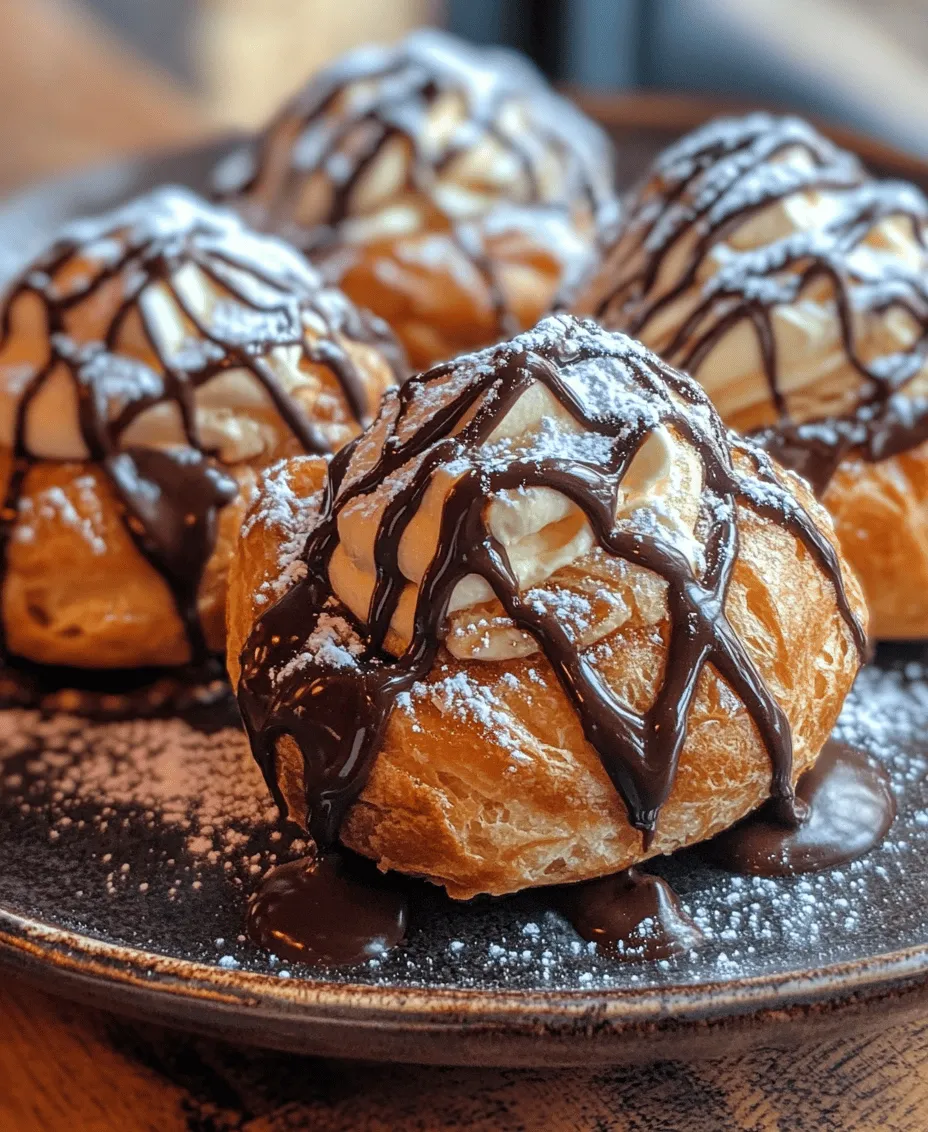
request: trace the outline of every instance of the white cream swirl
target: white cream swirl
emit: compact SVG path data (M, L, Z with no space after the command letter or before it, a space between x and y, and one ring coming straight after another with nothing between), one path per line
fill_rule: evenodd
M321 380L318 366L307 365L300 336L307 346L330 333L323 318L299 299L324 296L322 280L299 254L279 240L250 232L233 213L213 208L184 189L166 188L141 198L99 220L82 222L64 230L47 263L40 259L15 282L3 301L9 327L0 347L0 445L13 446L21 402L33 379L54 359L49 334L57 333L57 348L73 356L92 357L121 318L114 340L108 343L107 361L93 370L94 393L104 401L112 421L135 399L162 400L139 412L120 435L123 446L169 446L187 443L178 401L167 394L171 371L194 371L222 356L224 348L262 344L258 354L284 395L315 405L324 419L333 392ZM202 445L230 464L258 457L278 444L281 428L270 394L247 367L228 366L193 389L194 418ZM31 456L52 460L86 460L90 455L81 430L79 394L68 365L56 362L27 406L24 441ZM47 300L59 305L61 326L50 326ZM287 318L293 323L288 334L280 333ZM57 248L69 250L56 261Z
M795 296L789 286L812 261L835 267L848 292L853 348L863 364L911 351L923 333L922 325L899 306L873 304L874 289L891 287L894 278L927 276L928 253L909 212L924 217L924 203L916 189L871 181L857 166L858 180L846 173L855 168L851 155L826 149L826 160L835 163L822 170L804 142L776 149L765 161L736 177L731 154L707 163L678 202L669 203L661 175L655 175L629 204L627 221L603 268L576 305L579 314L600 310L604 324L633 330L645 344L675 364L686 364L687 346L707 333L723 311L723 303L697 314L725 278L748 283L737 299L741 312L692 368L727 422L746 429L772 422L773 407L758 328L749 311L754 301L767 307L776 360L777 387L787 400L792 418L799 421L843 414L856 405L863 378L846 351L836 285L823 271ZM865 200L870 187L884 190L883 203L848 250L835 237L849 211ZM827 143L804 124L770 119L770 130L788 126L826 148ZM792 248L807 250L779 269L769 266ZM780 183L783 194L756 209L753 202ZM654 272L643 295L634 297L635 280ZM718 221L712 208L697 216L712 194L725 219ZM849 183L825 185L835 167ZM671 298L694 263L697 267L688 286ZM672 150L665 163L676 173L687 168L682 158L675 169ZM924 372L908 390L914 393L928 386ZM898 208L886 209L887 193L896 193ZM725 121L706 128L723 138ZM689 327L686 341L673 345L683 327ZM752 118L732 123L747 130Z
M453 489L475 459L489 469L502 469L514 462L540 462L550 457L605 465L613 442L605 435L582 427L541 381L535 380L520 394L475 453L440 464L433 472L413 517L406 524L398 546L398 565L405 584L392 620L387 645L396 654L409 644L420 587L436 552L444 510ZM493 493L486 501L486 528L504 549L521 592L535 588L594 549L596 541L584 511L553 487L522 486ZM661 423L646 438L623 478L616 508L616 520L645 530L657 522L693 562L701 549L694 533L702 487L703 467L694 449ZM431 451L431 446L366 493L354 496L340 510L337 522L339 541L328 566L332 590L360 621L366 622L376 579L375 544L386 507ZM448 608L456 629L444 639L452 654L473 659L495 660L531 653L537 649L535 640L507 623L487 581L472 573L457 583ZM394 432L399 410L397 397L388 398L380 421L363 437L356 448L344 483L348 487L379 460L388 433L405 439L460 394L459 370L453 370L446 379L419 385ZM458 433L491 392L486 392L451 435ZM470 620L485 627L477 634L466 631Z

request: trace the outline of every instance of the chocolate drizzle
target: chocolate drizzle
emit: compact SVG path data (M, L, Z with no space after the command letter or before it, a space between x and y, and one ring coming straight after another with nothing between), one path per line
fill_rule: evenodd
M202 573L215 545L218 511L237 495L237 482L196 449L167 450L130 448L105 458L103 465L125 508L126 525L138 549L157 568L172 590L178 612L184 625L194 662L204 661L209 652L198 615L197 599Z
M317 76L272 120L258 141L229 156L214 173L216 196L240 209L250 222L290 238L336 282L343 268L340 245L354 242L349 223L366 212L361 193L367 174L392 145L409 158L404 178L370 206L377 209L392 201L403 207L407 224L411 198L423 211L421 229L445 234L477 270L486 287L501 336L510 336L520 329L486 245L494 231L536 231L550 219L572 218L591 233L591 245L614 218L613 158L606 135L573 105L557 95L527 61L509 51L476 49L442 32L421 29L391 48L365 47L346 55ZM501 152L511 168L501 184L471 183L475 152L485 142ZM429 118L453 99L463 107L464 116L450 127L443 121L437 130ZM569 275L589 266L585 256L582 264L565 257L564 268ZM461 184L454 179L455 166L470 161ZM563 239L544 240L545 250L562 251Z
M322 848L334 842L343 816L364 785L398 694L427 676L438 653L451 596L459 580L474 573L486 580L514 625L535 637L572 704L584 730L647 844L672 785L699 676L709 663L742 700L771 756L771 797L791 802L791 735L787 719L725 614L725 601L738 553L737 507L747 507L785 528L803 543L835 589L836 601L859 648L864 648L863 631L848 605L834 549L789 491L781 486L767 456L759 450L733 443L700 387L630 339L565 316L545 320L529 335L414 378L386 401L379 426L387 431L377 460L351 461L365 437L332 460L321 515L305 547L306 575L258 620L243 650L239 701L256 757L280 806L288 812L277 774L278 740L290 735L302 753L309 831ZM554 488L582 510L601 549L666 579L670 625L663 682L649 710L639 715L615 697L553 611L525 599L503 548L487 527L487 502L496 492L531 487ZM647 535L615 521L623 477L646 439L663 424L696 450L705 472L699 522L706 563L700 574L660 526ZM520 396L539 382L583 429L609 439L608 459L513 456L499 464L481 459L481 447ZM374 547L377 577L367 619L361 625L332 597L328 565L338 543L338 516L349 502L369 492L404 468L378 526ZM412 640L396 659L383 648L405 581L397 563L401 539L437 469L453 461L459 474L444 504L437 547L418 589ZM332 612L354 623L364 651L335 667L314 655L306 642ZM444 382L451 393L437 405L431 396ZM433 410L422 419L422 403Z
M136 545L169 585L186 633L193 664L204 664L209 653L197 611L197 590L215 544L219 511L237 495L237 484L198 435L194 398L197 389L224 372L244 369L260 384L301 446L308 452L330 452L332 446L324 430L308 418L266 359L276 347L298 348L301 364L326 366L343 395L353 418L363 427L371 420L364 378L341 343L346 340L389 345L393 340L380 321L359 313L342 296L326 290L314 271L280 242L248 233L234 216L212 208L182 189L163 189L97 220L81 222L66 231L45 256L33 263L7 291L0 318L0 357L10 348L19 362L20 311L31 305L42 313L40 349L47 343L47 357L30 372L17 405L13 442L13 467L0 514L0 575L5 571L8 544L18 517L19 501L30 466L42 459L30 449L30 410L50 384L66 377L73 389L84 456L103 471L122 504L125 526ZM175 408L183 442L170 447L144 448L123 441L139 415L159 405ZM171 350L165 344L152 313L153 288L170 297L185 321L186 341ZM194 266L215 288L216 300L208 316L195 309L179 279Z
M799 119L753 114L741 119L722 119L696 131L665 152L630 207L615 245L616 257L592 288L594 315L605 324L652 342L675 305L695 287L697 296L659 351L669 362L696 375L708 355L735 326L745 321L753 328L777 420L758 432L755 438L785 464L802 473L821 495L843 457L853 451L869 461L879 461L928 440L928 397L905 390L928 356L928 259L914 266L899 256L885 255L870 269L854 256L881 221L895 217L910 227L915 249L927 252L928 203L915 186L871 179L853 154L843 152ZM855 405L842 415L814 420L794 420L782 378L773 319L775 311L797 302L818 284L829 286L847 365L861 380ZM738 227L780 201L808 192L826 192L835 202L834 211L813 227L777 238L763 246L743 251L725 244ZM858 342L861 320L902 311L916 327L911 345L891 354L868 358ZM682 258L669 287L662 274L676 255Z

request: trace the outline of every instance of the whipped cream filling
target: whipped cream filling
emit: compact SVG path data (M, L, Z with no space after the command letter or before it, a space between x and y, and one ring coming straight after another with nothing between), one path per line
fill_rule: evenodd
M501 203L558 205L577 201L578 212L590 205L575 183L578 163L596 183L596 195L604 201L612 195L609 151L599 128L552 90L534 68L509 52L470 48L441 32L423 28L391 48L360 48L323 73L272 123L260 148L231 155L214 174L220 192L265 201L304 231L336 221L342 241L361 244L480 218Z
M583 429L540 382L534 382L514 403L476 453L438 465L398 545L398 564L406 584L392 620L386 646L397 655L410 643L419 588L436 552L445 504L456 484L473 466L474 459L491 467L507 466L514 460L542 460L550 456L594 463L608 460L610 440ZM543 586L551 577L594 550L595 538L584 513L564 495L550 487L521 487L494 493L486 502L486 527L504 549L521 592ZM676 541L694 565L702 552L694 533L702 487L702 465L695 451L664 426L658 426L646 438L625 475L616 508L617 521L647 527L658 522ZM385 479L374 491L353 498L338 514L339 543L330 560L329 579L334 593L360 621L366 622L375 582L374 543L386 507L418 465L421 456ZM448 611L451 627L444 641L451 652L463 658L497 660L536 652L535 639L516 630L503 615L489 584L474 573L463 578L454 589ZM352 480L373 464L383 447L385 427L368 432L349 474ZM596 620L601 636L620 625L631 612L619 602L608 601ZM426 412L430 416L455 395L454 383L450 380L444 389L432 387ZM408 411L406 425L415 428L422 418Z
M536 153L531 179L514 147L469 122L464 98L451 92L432 104L416 142L417 158L431 163L436 170L426 192L412 188L415 157L409 140L398 137L386 142L352 190L348 217L340 226L341 235L349 243L360 245L410 235L452 222L478 221L500 204L530 203L535 195L540 202L559 202L566 194L565 172L553 152ZM304 186L297 212L303 225L326 223L332 195L324 172L312 175ZM516 139L533 129L530 113L517 100L503 104L498 125L504 135ZM444 150L461 134L474 135L473 140L448 161L442 160Z
M848 411L855 405L862 378L847 357L833 283L821 277L798 294L774 305L771 310L780 391L787 397L794 420L807 420ZM643 341L658 352L665 351L683 325L726 270L738 275L746 253L766 248L797 235L820 230L841 215L844 205L842 190L815 190L790 193L740 223L702 258L694 284L650 318L640 333ZM854 348L864 363L910 350L922 333L916 321L899 308L876 312L863 307L870 288L882 286L895 273L928 271L928 256L917 240L911 221L902 216L888 216L876 222L844 261L851 283L851 317ZM694 371L725 419L750 427L773 419L770 392L756 329L748 318L739 320L715 343ZM649 304L673 289L687 268L701 234L690 225L667 251L648 297ZM791 171L811 172L814 164L805 149L787 149L763 169L767 177ZM773 288L788 281L796 269L788 268L759 283ZM907 392L922 393L928 383L928 371L924 370ZM694 324L692 334L698 338L702 325ZM647 240L642 255L650 252Z
M171 287L156 278L145 285L136 299L137 308L126 318L113 351L95 377L95 389L107 402L112 420L134 400L161 395L166 380L158 355L177 368L194 368L215 358L223 350L199 332L196 321L226 340L232 332L246 345L256 311L236 300L194 263L187 260L171 274ZM195 420L204 445L229 464L255 458L275 445L279 430L270 395L246 368L227 368L194 391ZM11 328L6 347L0 353L0 445L13 446L20 402L32 378L47 364L49 347L43 304L37 295L25 290L15 299L10 310ZM53 460L86 460L90 455L80 429L78 393L65 365L57 366L28 406L24 440L31 456ZM119 275L85 302L76 304L67 312L66 346L76 351L100 342L124 298L139 284L132 269ZM187 444L178 405L172 400L143 409L122 433L122 446L158 447ZM324 397L319 377L303 366L299 345L272 347L264 358L284 393L299 395L300 391ZM125 248L117 239L91 245L69 265L69 280L53 280L59 290L78 280L97 279ZM294 298L229 265L224 269L229 280L257 302L282 306ZM324 332L308 311L302 319L308 342Z

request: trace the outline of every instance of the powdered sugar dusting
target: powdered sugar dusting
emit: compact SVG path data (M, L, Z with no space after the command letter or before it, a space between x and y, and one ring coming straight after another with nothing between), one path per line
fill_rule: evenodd
M256 526L264 527L273 534L277 545L277 568L275 574L260 584L255 595L257 605L267 604L279 597L306 573L306 567L300 558L307 538L317 524L321 499L321 491L304 495L294 489L291 478L291 462L284 460L263 472L257 497L259 505L249 515L243 527L243 537L247 537Z
M243 734L237 727L224 727L210 735L205 751L203 734L180 720L141 721L95 724L68 715L44 719L31 711L0 712L0 740L3 757L0 776L4 792L17 795L17 806L22 816L40 810L51 842L76 829L87 842L121 830L157 840L159 831L175 831L177 844L186 857L184 876L178 865L172 886L174 897L196 885L202 868L211 864L235 875L252 875L268 864L268 853L244 853L257 827L272 828L279 819ZM148 881L133 874L127 845L107 855L106 889L113 894L131 881L137 886ZM166 863L173 871L176 859Z
M306 640L303 651L272 674L273 682L280 684L295 671L299 671L311 665L319 665L332 668L358 668L357 660L365 651L364 644L349 623L344 617L324 612L317 619L315 627Z
M441 713L459 719L477 723L491 742L504 748L515 762L528 760L523 750L525 736L520 730L497 693L483 682L472 679L465 671L458 671L433 682L413 684L409 697L400 708L410 708L415 700L428 698Z
M29 712L0 712L0 821L13 834L0 840L0 903L99 935L236 969L257 970L277 979L282 965L241 939L245 897L269 864L305 851L306 846L278 824L241 732L229 725L207 733L180 721L96 725L66 717L44 720ZM928 666L920 650L896 649L885 664L864 669L839 721L836 736L864 747L889 768L901 813L884 844L859 861L820 874L791 878L734 877L702 863L693 852L647 865L669 878L707 940L700 950L670 960L644 962L631 953L620 964L577 936L540 893L460 904L442 899L427 885L417 898L410 943L351 971L312 972L313 979L360 982L369 986L601 990L664 988L815 968L897 949L928 945L928 884L922 864L928 851ZM514 774L525 756L519 735L500 708L509 688L504 678L491 690L450 669L398 698L396 711L410 713L422 697L446 716L467 716L484 726L488 739L509 750ZM529 670L525 687L536 687L537 673Z

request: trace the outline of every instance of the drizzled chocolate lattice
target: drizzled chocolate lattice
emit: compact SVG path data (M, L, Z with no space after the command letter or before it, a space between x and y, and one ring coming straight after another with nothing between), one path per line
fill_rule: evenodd
M203 663L209 654L197 610L197 590L215 543L218 511L236 495L237 485L199 433L195 396L209 381L233 371L245 371L264 390L286 427L307 452L330 452L333 438L292 397L274 362L282 349L298 352L297 367L319 366L346 404L345 421L366 425L372 409L364 380L345 345L352 341L392 347L392 339L382 323L357 311L342 295L325 290L317 274L294 252L272 238L250 234L233 214L214 209L183 189L157 191L99 219L74 224L11 285L4 298L0 323L0 369L15 401L12 426L13 465L3 503L0 545L2 571L29 468L40 459L89 460L104 472L122 506L124 523L136 546L169 585L188 640L192 662ZM65 381L77 410L76 433L67 452L47 452L34 441L46 416L42 398ZM168 409L177 443L149 445L131 441L139 418L157 408ZM191 273L205 282L211 294L208 310L191 298Z
M912 384L923 369L928 348L928 203L917 189L905 183L872 180L854 156L840 149L799 119L754 115L710 123L668 149L655 164L648 179L630 201L614 251L581 307L608 325L644 339L672 363L695 374L727 334L743 322L753 328L776 420L755 437L784 463L803 473L821 494L843 456L853 450L875 462L928 440L928 398ZM777 314L825 288L847 365L849 391L860 384L851 405L822 420L793 412L774 321ZM809 222L754 247L737 247L737 230L789 198L802 199L828 201ZM864 339L873 336L874 320L901 316L909 321L908 334L888 350ZM901 223L909 254L887 245L878 227L892 218Z
M256 756L280 805L287 806L276 775L276 744L286 734L295 739L303 755L309 829L320 847L332 844L344 813L364 786L397 696L428 674L441 647L449 605L457 583L473 574L485 580L514 626L532 636L545 654L628 811L630 821L649 838L672 785L699 676L710 663L744 703L771 755L771 796L790 804L792 747L789 723L725 614L725 600L738 554L738 507L748 507L798 537L834 586L837 603L859 648L864 640L843 588L839 564L830 543L779 478L765 453L730 438L701 388L631 339L565 316L544 320L534 331L479 354L436 367L388 397L375 429L332 460L320 516L303 551L306 573L256 624L243 651L239 700ZM551 607L531 601L521 590L505 549L492 533L487 518L488 503L497 492L539 487L554 489L581 510L600 549L666 579L670 626L663 682L649 711L639 715L617 699ZM698 569L659 523L644 532L615 519L624 477L643 444L662 425L697 452L704 473L697 528L705 565ZM339 542L338 518L347 506L387 481L391 497L377 524L373 553L377 573L367 617L359 623L333 595L328 567ZM573 451L530 450L492 458L483 445L516 402L539 382L583 432L602 440L588 460ZM436 549L419 586L411 641L398 658L383 648L406 582L399 564L400 542L437 472L453 468L454 484L444 502ZM313 645L332 625L351 626L356 637L334 657ZM365 443L381 428L384 436L375 460Z
M390 48L366 47L350 53L313 79L272 121L257 142L230 156L215 173L217 197L239 208L250 222L286 236L310 255L333 280L344 270L340 247L424 232L443 233L484 281L502 336L519 330L493 259L491 244L505 234L523 242L535 239L544 253L561 261L565 285L589 267L589 253L603 228L614 220L613 156L605 135L575 107L554 93L530 63L505 50L477 50L441 32L424 29Z
M442 213L482 211L496 201L586 209L592 217L612 199L611 156L606 138L597 127L570 103L556 95L526 60L503 50L478 51L438 31L419 31L391 48L365 47L347 55L311 81L279 114L256 145L235 153L216 171L216 192L226 198L248 197L264 205L272 222L298 225L310 241L324 237L323 229L382 206L385 199L415 192ZM401 161L382 194L360 192L366 176L392 143ZM473 158L489 145L489 169L476 167Z

